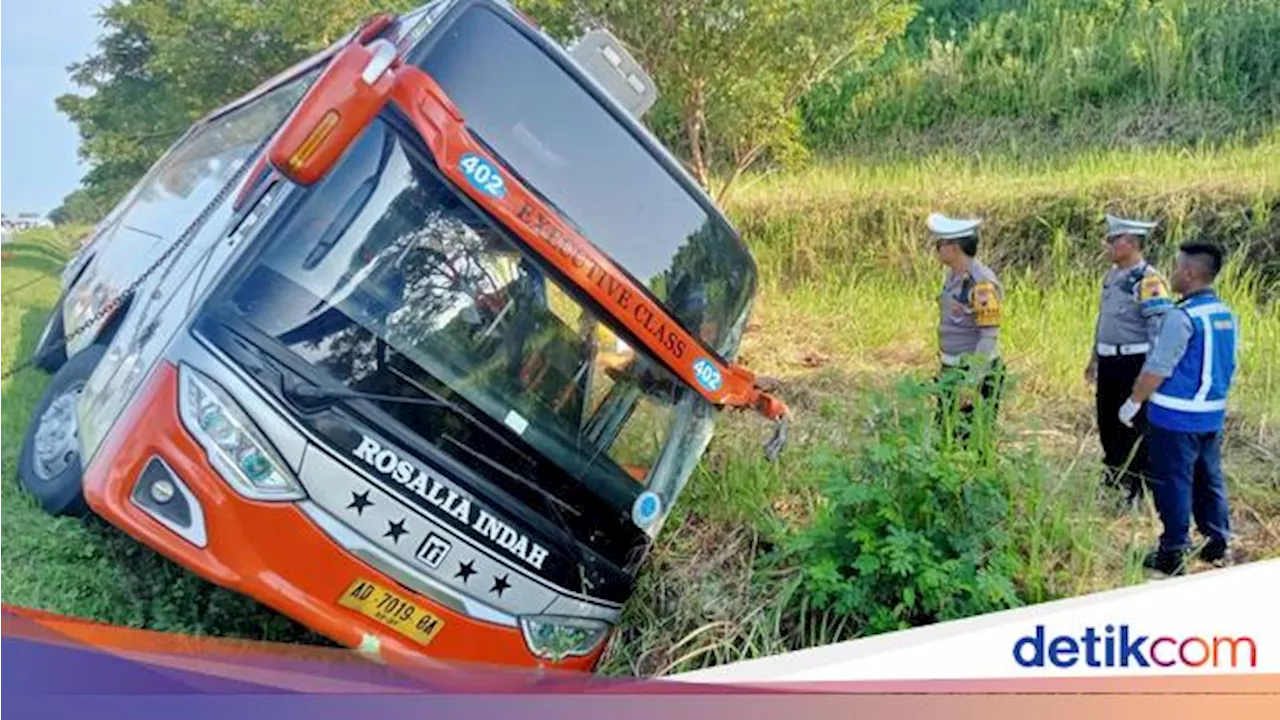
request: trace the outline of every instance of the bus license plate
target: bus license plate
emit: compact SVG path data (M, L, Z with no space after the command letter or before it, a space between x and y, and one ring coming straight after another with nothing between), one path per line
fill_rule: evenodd
M429 644L444 625L443 620L402 596L371 581L357 578L338 600L340 604L373 619L423 645Z

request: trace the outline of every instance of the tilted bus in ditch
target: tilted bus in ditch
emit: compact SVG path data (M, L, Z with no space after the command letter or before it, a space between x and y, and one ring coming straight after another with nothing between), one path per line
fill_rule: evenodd
M655 535L708 444L717 409L751 408L784 425L787 408L733 362L757 287L754 261L724 216L637 120L655 97L650 80L608 32L594 32L566 51L513 8L497 0L441 0L405 15L373 17L347 38L194 125L105 219L63 273L63 296L39 346L40 364L54 375L23 443L21 482L51 513L90 511L213 583L244 593L346 646L369 648L387 660L420 657L584 670L593 669Z

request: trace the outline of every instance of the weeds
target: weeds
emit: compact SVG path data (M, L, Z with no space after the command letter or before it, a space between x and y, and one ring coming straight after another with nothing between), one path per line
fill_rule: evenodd
M792 446L775 467L757 458L759 427L737 417L724 417L710 451L660 539L603 669L608 672L677 672L971 613L1052 600L1144 581L1140 560L1160 527L1151 505L1121 515L1099 491L1100 471L1090 389L1082 382L1104 268L1097 240L1103 208L1161 218L1163 234L1148 254L1165 271L1177 241L1209 236L1234 250L1219 290L1242 316L1245 340L1232 405L1227 462L1233 512L1246 558L1280 554L1280 437L1276 433L1280 391L1271 359L1280 354L1280 306L1275 259L1280 182L1280 142L1264 149L1180 157L1174 153L1105 153L1058 166L1028 167L996 161L948 166L928 161L892 167L839 165L762 179L743 191L733 212L761 267L762 292L740 356L753 370L784 379L784 394L795 413ZM936 296L943 271L929 251L922 218L938 207L986 217L980 254L996 267L1007 289L1000 347L1015 381L990 432L968 448L937 442L939 431L923 414L936 387L922 377L936 368ZM953 575L943 587L934 583L939 572Z
M989 0L964 4L927 0L909 32L875 66L853 68L838 81L811 94L806 104L809 143L818 151L914 157L925 147L991 151L1033 157L1046 151L1078 153L1082 148L1174 144L1185 148L1255 136L1268 130L1280 115L1280 7L1269 0L1167 0L1160 2L1120 2L1113 0Z
M824 469L823 493L827 501L815 522L788 544L788 551L804 558L803 585L817 607L851 618L868 633L876 633L993 611L1022 603L1014 582L1022 565L1008 524L1018 487L1037 466L1021 457L999 457L993 453L994 439L977 433L964 444L948 442L938 423L925 386L906 382L895 397L879 403L874 416L873 439L856 459L820 454L816 459Z

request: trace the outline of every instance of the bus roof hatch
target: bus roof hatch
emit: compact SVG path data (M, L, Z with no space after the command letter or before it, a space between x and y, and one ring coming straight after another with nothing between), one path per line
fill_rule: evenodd
M658 96L656 85L648 74L614 36L605 29L593 29L584 34L569 49L570 54L594 79L635 117L640 119L651 108Z

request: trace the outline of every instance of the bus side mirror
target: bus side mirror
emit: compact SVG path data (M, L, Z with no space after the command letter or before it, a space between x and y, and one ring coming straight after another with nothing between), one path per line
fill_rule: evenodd
M348 147L375 118L389 99L394 83L392 68L398 59L395 45L384 39L377 39L367 46L354 41L337 53L300 102L298 106L271 142L268 155L273 166L293 182L309 186L324 176L340 158Z

